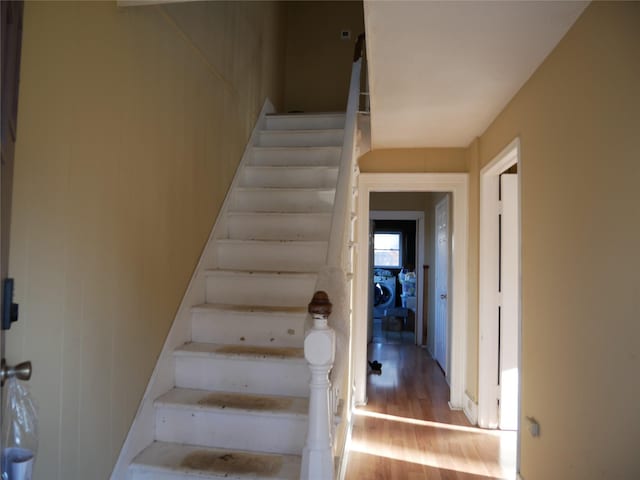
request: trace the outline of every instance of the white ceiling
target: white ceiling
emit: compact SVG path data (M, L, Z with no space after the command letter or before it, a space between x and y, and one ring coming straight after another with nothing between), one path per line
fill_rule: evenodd
M484 131L555 46L587 5L585 1L469 1L373 1L364 2L371 103L372 148L388 148L466 146Z

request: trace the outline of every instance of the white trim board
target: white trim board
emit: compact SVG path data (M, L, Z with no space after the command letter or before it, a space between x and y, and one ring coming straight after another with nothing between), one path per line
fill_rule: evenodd
M451 192L453 204L452 229L452 300L450 349L451 355L450 375L451 407L462 409L466 378L467 334L467 297L468 219L468 173L359 173L357 214L358 220L356 241L358 256L356 269L353 324L351 343L354 375L356 404L363 404L366 400L367 317L367 312L369 257L368 253L369 199L371 192Z
M463 410L467 418L472 425L477 425L478 415L478 404L472 400L465 391L465 396Z
M346 480L346 473L349 461L349 457L352 439L353 419L348 423L344 444L342 448L342 455L339 459L337 466L337 470L336 477L339 480Z
M424 315L423 308L423 271L422 267L425 257L424 247L425 237L424 230L425 228L424 211L369 211L369 220L407 220L416 222L416 234L417 250L415 270L417 278L417 285L421 288L417 288L416 294L416 302L415 343L419 345L422 338L423 328L423 319Z
M499 416L496 399L496 374L498 370L498 326L494 319L498 303L497 292L490 286L498 284L498 231L498 200L497 196L500 174L513 165L518 164L518 205L521 213L521 191L523 169L520 157L520 138L515 138L488 164L480 171L480 179L479 286L479 335L478 358L479 362L478 389L478 426L485 428L498 428ZM518 302L518 320L519 324L518 355L517 363L520 374L518 408L520 416L522 387L522 362L521 358L522 344L522 294L520 290ZM521 435L517 435L516 471L519 471L520 465ZM521 284L521 252L522 238L519 234L518 257ZM520 213L518 229L521 233L521 215Z
M497 428L499 419L496 398L496 373L498 369L498 325L494 320L498 305L498 294L494 286L498 285L499 267L497 246L499 242L498 211L498 189L500 174L513 165L519 162L519 139L516 138L508 145L487 165L480 171L480 211L479 262L479 343L478 426L485 428Z

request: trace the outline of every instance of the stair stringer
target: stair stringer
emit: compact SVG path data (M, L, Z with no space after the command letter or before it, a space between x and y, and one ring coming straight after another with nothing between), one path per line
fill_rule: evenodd
M206 270L217 267L216 240L224 236L227 230L227 214L232 203L232 193L241 180L243 168L252 159L252 150L257 141L260 131L265 128L267 114L274 113L276 109L267 97L257 119L244 151L215 222L173 321L131 426L109 480L126 480L129 465L138 454L155 440L155 399L172 389L175 383L174 350L191 340L191 307L205 302Z

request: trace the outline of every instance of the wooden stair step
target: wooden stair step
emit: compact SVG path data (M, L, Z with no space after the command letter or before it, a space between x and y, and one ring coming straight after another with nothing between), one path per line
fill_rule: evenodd
M184 345L174 351L174 356L195 356L211 358L236 358L240 357L247 360L291 361L297 361L306 362L304 358L304 349L293 347L277 347L245 345L225 345L206 343L191 342Z
M230 480L297 480L300 474L301 458L296 455L284 455L269 453L240 450L233 450L155 441L134 459L129 470L132 476L132 480L203 480L223 478Z
M156 412L156 441L187 443L209 447L254 450L284 454L301 454L305 439L308 419L308 398L271 394L248 394L244 392L234 392L185 388L174 388L154 401Z

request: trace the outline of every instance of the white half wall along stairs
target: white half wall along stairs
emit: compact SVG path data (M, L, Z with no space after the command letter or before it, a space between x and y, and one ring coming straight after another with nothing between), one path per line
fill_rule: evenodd
M310 323L307 307L313 295L321 268L325 267L344 135L345 113L275 115L268 101L260 116L218 218L175 319L112 476L112 480L299 479L308 425L310 371L303 350L304 334Z

